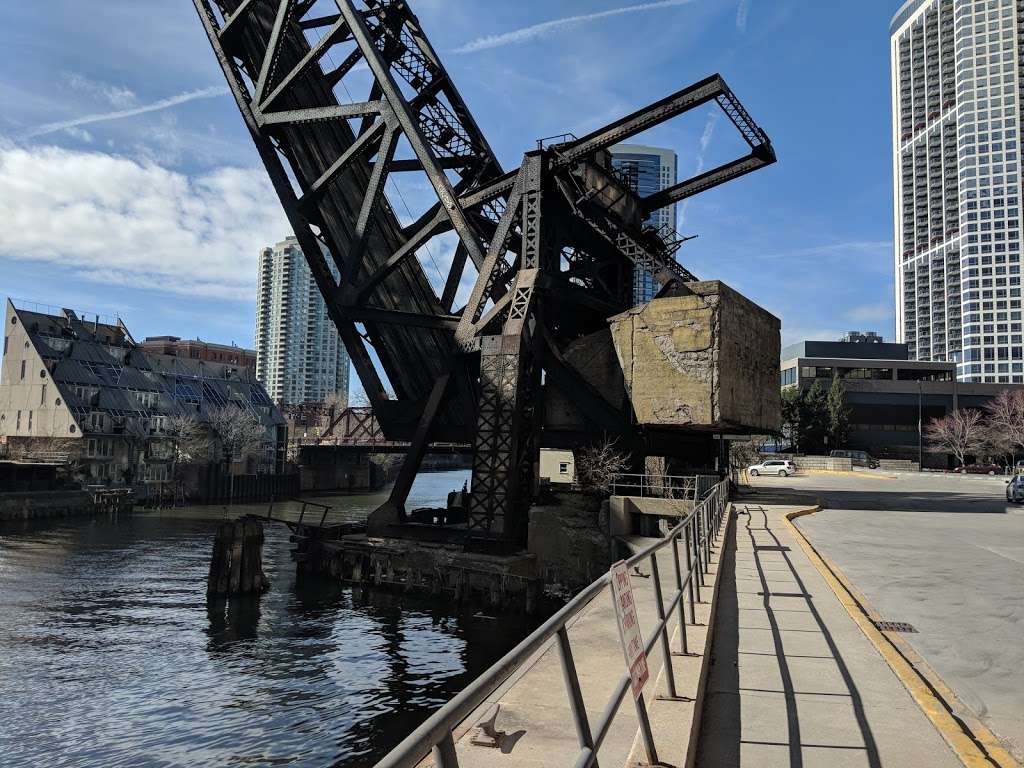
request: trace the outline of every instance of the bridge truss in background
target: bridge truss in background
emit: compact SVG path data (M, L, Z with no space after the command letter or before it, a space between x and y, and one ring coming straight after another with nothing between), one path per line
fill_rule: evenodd
M389 502L373 516L380 523L401 523L411 482L430 442L473 443L474 463L468 526L471 537L518 543L524 539L542 417L542 377L580 403L593 434L625 434L631 429L627 409L610 404L564 359L563 352L571 341L606 328L608 317L630 308L635 264L653 273L661 285L695 278L674 260L681 239L642 224L651 213L775 161L770 141L717 74L583 137L527 151L520 168L504 171L406 0L194 0L211 44L386 437L411 444ZM718 104L749 145L749 154L651 196L635 196L609 166L607 148L708 102ZM409 209L399 186L418 179L430 202L415 213ZM445 275L433 255L446 250ZM394 209L394 191L402 201L403 212ZM334 280L328 259L342 276Z

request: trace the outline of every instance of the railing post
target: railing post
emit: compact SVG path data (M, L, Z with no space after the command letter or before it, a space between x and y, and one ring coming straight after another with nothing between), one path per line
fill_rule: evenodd
M679 558L679 547L678 549L679 533L672 540L673 561L675 573L677 589L679 596L679 618L681 642L681 652L688 655L688 644L685 615L685 598Z
M696 561L696 567L697 581L699 586L704 586L703 545L701 535L701 517L699 511L693 516L694 523L693 530L693 539Z
M558 629L557 633L561 663L564 678L579 745L581 749L588 748L594 750L594 742L585 707L566 627L564 625ZM595 758L593 766L597 768L598 764Z
M432 756L435 768L458 768L458 761L453 738L451 732L448 732L442 740L432 748Z
M695 624L695 591L693 561L691 550L691 538L690 533L693 517L689 522L685 524L683 534L685 538L684 544L687 575L687 584L689 596L690 610L690 620L691 624ZM696 598L699 600L699 591Z
M662 587L656 552L652 552L650 557L651 561L651 575L655 592L658 619L661 624L661 635L663 655L668 693L669 699L678 699L672 661L670 644L668 634L668 623L666 619Z
M707 503L703 505L703 510L705 526L705 544L707 556L706 560L708 568L710 568L710 558L713 551L712 542L713 538L712 531L712 511L714 507L714 499L709 499Z

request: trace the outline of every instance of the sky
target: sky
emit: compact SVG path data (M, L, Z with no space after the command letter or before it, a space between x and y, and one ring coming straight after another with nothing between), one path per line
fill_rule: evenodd
M894 335L891 154L888 25L899 0L559 0L409 0L503 166L513 168L539 138L570 132L583 134L718 71L773 140L779 163L694 198L679 214L679 232L699 237L685 244L677 258L702 279L720 279L780 317L784 344L808 338L831 339L856 328ZM167 334L252 345L258 250L288 236L289 228L204 34L193 4L187 0L54 0L46 4L5 2L0 21L0 295L124 319L135 338ZM681 178L740 155L743 145L718 108L702 108L635 139L676 150Z

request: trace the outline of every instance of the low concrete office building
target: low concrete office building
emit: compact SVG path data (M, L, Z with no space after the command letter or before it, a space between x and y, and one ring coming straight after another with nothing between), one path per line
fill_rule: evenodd
M959 408L980 409L1001 391L1022 386L1003 383L966 383L956 381L956 364L952 362L913 361L909 359L908 345L875 341L804 341L784 348L781 353L781 386L784 393L788 389L809 390L819 380L827 390L835 377L842 381L847 405L850 410L850 428L848 448L867 451L878 458L918 459L919 415L925 427L932 418L940 418ZM942 456L925 455L925 464L942 465Z
M253 414L264 428L266 437L259 450L234 462L232 474L281 473L285 455L286 429L283 417L256 380L254 371L241 365L149 353L135 343L123 323L110 324L81 319L69 309L58 315L22 310L8 300L5 314L3 358L0 368L0 439L9 455L26 457L63 452L77 464L83 482L108 484L162 483L172 480L171 469L178 456L167 431L171 417L191 414L198 426L211 434L209 422L213 410L230 405ZM216 464L215 450L198 463Z

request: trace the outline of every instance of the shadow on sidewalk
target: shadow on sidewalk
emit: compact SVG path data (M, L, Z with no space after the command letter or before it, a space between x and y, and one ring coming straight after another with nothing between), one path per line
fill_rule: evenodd
M799 768L805 764L805 751L863 751L866 766L881 768L878 748L867 718L862 698L848 668L790 556L790 552L770 526L765 509L756 504L739 503L732 533L734 546L726 548L712 654L712 665L704 707L696 765L700 768L726 768L737 766L786 765ZM822 743L822 717L828 718L826 701L847 701L856 725L858 743ZM805 720L814 720L816 738L807 738L808 728L801 718L801 711ZM841 690L824 691L830 678ZM816 668L829 674L815 675ZM798 619L802 628L793 627Z
M774 485L770 487L759 487L741 491L740 503L793 505L822 503L824 507L833 509L933 513L1008 514L1009 507L1001 489L985 489L975 493L960 493L947 490L925 491L887 491L874 488L862 491L826 489L816 490Z

